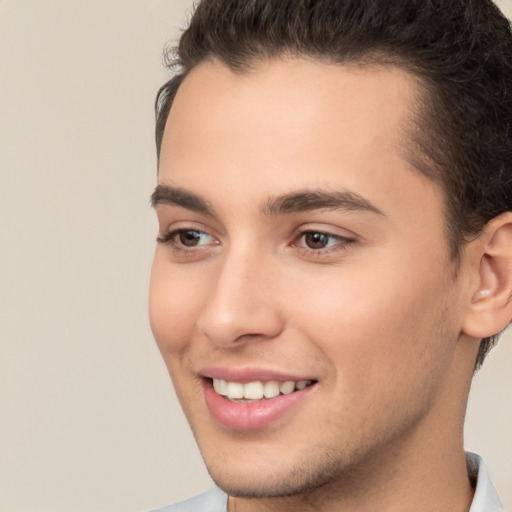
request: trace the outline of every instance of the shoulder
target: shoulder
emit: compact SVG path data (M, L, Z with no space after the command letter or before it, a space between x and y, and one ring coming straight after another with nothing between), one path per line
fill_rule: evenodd
M193 497L184 501L155 510L152 512L226 512L228 498L226 494L218 488L214 488L209 491Z

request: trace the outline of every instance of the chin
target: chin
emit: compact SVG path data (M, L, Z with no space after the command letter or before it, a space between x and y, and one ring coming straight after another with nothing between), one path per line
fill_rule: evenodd
M241 498L265 498L286 497L309 493L334 483L339 480L343 464L336 460L329 460L327 456L325 460L306 460L296 463L290 459L273 464L256 462L249 465L235 464L229 464L227 460L225 466L209 464L206 459L207 470L215 484L230 496Z
M229 495L236 498L272 498L293 496L310 492L323 486L318 483L310 482L301 478L292 477L292 475L287 475L285 479L275 475L268 475L264 478L247 478L231 477L227 475L217 475L209 470L211 476L216 485Z

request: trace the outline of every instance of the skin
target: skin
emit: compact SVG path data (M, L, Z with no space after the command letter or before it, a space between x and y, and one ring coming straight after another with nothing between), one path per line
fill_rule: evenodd
M185 247L178 233L157 244L151 278L150 315L152 330L213 480L231 495L230 510L464 511L469 509L473 493L466 474L462 436L464 413L479 339L463 332L475 288L474 260L464 253L457 266L450 258L445 232L444 198L439 186L419 173L406 159L406 132L418 88L410 75L394 68L368 70L294 59L260 64L247 73L235 74L217 61L200 65L191 72L180 88L169 115L161 151L159 184L184 190L202 200L209 210L162 199L156 202L160 238L178 230L194 230L199 239L197 246ZM200 372L206 365L242 369L261 368L311 377L317 381L312 391L293 411L264 428L242 431L217 424L205 405ZM269 211L268 204L278 196L307 191L350 193L366 206ZM325 248L309 247L312 238L303 232L327 233Z

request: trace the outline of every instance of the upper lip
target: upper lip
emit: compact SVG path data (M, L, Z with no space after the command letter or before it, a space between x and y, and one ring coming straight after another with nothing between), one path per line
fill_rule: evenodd
M317 380L316 378L309 375L300 375L267 368L247 367L233 367L211 366L200 369L198 374L204 378L219 379L225 380L230 382L247 383L257 381L277 381L281 382L290 381Z

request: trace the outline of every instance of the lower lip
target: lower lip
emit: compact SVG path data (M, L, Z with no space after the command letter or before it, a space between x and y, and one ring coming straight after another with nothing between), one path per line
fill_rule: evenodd
M267 427L282 418L294 408L299 405L306 396L310 394L316 386L315 384L286 395L282 395L269 399L265 399L261 401L245 403L239 402L233 402L215 392L210 381L204 381L203 386L205 399L208 409L215 420L220 424L231 429L248 431Z

